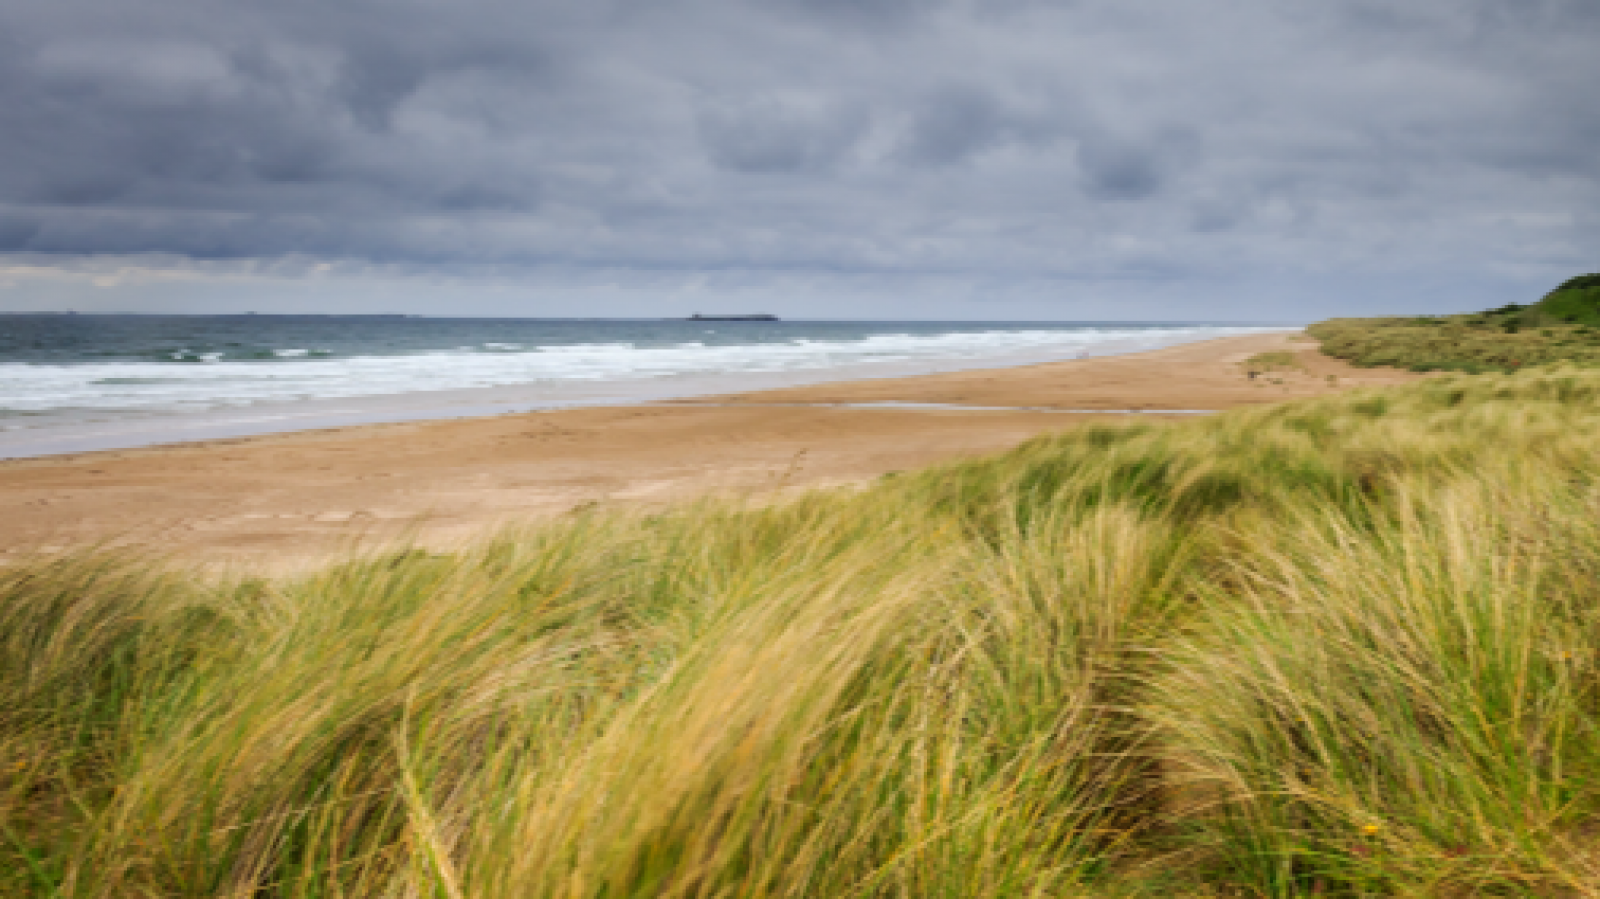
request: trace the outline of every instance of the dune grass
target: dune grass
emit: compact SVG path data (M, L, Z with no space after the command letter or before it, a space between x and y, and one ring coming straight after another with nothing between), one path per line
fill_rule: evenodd
M1400 316L1329 320L1309 326L1306 331L1321 342L1322 352L1362 367L1391 366L1417 371L1510 372L1533 366L1563 365L1600 368L1600 273L1570 278L1533 305L1511 304L1483 312L1438 316Z
M1097 425L1042 439L991 459L887 478L863 491L812 494L770 509L706 503L652 516L594 512L500 536L457 554L390 553L291 580L215 582L172 566L109 553L59 557L0 569L0 894L73 896L474 897L1589 895L1600 892L1600 523L1600 372L1547 370L1431 381L1186 421Z
M1553 320L1529 327L1516 322L1532 314L1526 310L1520 313L1486 313L1458 316L1354 319L1335 319L1309 326L1306 331L1320 341L1322 352L1361 367L1389 366L1421 372L1450 371L1470 373L1511 372L1530 367L1562 364L1600 369L1600 327Z
M1304 371L1304 366L1293 351L1271 351L1256 354L1246 359L1241 365L1252 377L1257 374L1292 371Z

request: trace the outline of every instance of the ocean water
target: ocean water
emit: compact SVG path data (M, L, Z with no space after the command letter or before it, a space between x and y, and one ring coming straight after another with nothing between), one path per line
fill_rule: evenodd
M515 320L361 316L176 316L0 315L0 458L348 424L660 399L848 378L893 376L1140 351L1213 337L1278 328L1227 324L1163 323L714 322L671 320Z

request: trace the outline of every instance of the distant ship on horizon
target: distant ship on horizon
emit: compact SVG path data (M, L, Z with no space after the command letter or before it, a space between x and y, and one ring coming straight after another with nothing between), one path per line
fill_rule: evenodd
M750 321L771 322L780 321L778 316L764 313L744 314L713 314L709 315L696 313L689 317L688 321L718 321L722 322L735 321Z

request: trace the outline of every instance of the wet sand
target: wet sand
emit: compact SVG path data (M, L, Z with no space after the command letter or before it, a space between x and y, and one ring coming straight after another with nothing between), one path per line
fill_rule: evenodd
M915 377L838 383L652 404L368 426L0 462L0 560L90 544L121 544L209 563L265 570L288 570L318 563L356 545L375 546L401 539L443 548L501 524L560 514L589 505L659 505L713 493L769 496L784 491L864 482L885 473L1004 450L1032 437L1108 416L1044 410L1144 410L1135 414L1159 416L1162 410L1219 410L1416 379L1405 371L1356 369L1323 356L1299 335L1252 334L1127 355ZM1306 370L1250 378L1241 363L1255 353L1292 350ZM840 403L902 403L1001 408L851 408Z

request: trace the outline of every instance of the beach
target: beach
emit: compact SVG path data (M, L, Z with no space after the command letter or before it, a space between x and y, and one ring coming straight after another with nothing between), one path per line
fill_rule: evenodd
M123 526L132 552L48 554L5 564L4 819L14 823L0 893L117 896L267 892L486 896L767 894L795 898L889 892L901 895L1587 895L1600 874L1587 851L1600 802L1578 789L1598 771L1593 575L1600 562L1594 473L1600 466L1600 371L1568 367L1473 375L1344 370L1317 355L1323 347L1280 332L1115 358L639 405L377 426L0 465L25 516L59 515L67 547ZM1266 882L1266 861L1296 878Z
M601 506L655 507L711 495L768 498L799 490L864 483L885 474L1001 451L1035 436L1109 418L1182 416L1413 380L1421 375L1385 369L1357 369L1319 354L1313 342L1293 332L1228 337L1139 353L910 377L861 380L652 403L360 426L0 462L0 559L87 546L115 546L249 570L299 570L360 547L375 548L403 542L444 549L495 527ZM1243 362L1255 354L1291 351L1302 369L1249 378Z

